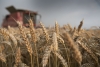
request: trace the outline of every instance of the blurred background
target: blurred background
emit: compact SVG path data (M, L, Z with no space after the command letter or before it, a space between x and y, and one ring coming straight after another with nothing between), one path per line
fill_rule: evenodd
M48 25L54 26L56 20L57 22L58 20L59 25L61 25L61 26L65 24L69 24L68 23L72 26L76 26L77 27L82 19L84 19L83 29L84 28L90 28L92 26L98 26L99 28L100 24L100 0L0 0L0 26L6 14L10 14L9 13L5 8L12 5L16 8L21 9L25 9L29 10L36 11L40 14L41 14L42 17L41 20L45 26L50 26Z

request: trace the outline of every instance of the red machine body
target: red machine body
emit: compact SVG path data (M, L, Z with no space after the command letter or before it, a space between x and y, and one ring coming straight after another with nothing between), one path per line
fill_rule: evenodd
M26 20L31 18L34 24L34 26L36 26L36 16L39 15L37 12L29 11L29 10L16 9L12 6L6 8L10 12L10 14L5 16L4 20L3 20L2 27L8 27L8 26L11 26L11 27L17 27L19 25L16 23L16 21L19 21L21 24L27 27L29 26L29 22ZM26 19L26 18L28 18ZM14 20L14 19L16 19ZM15 21L15 20L17 20ZM14 18L14 19L13 19Z

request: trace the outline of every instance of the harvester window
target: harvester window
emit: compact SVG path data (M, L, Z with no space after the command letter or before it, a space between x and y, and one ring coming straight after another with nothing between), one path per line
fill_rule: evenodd
M32 14L28 15L30 14L24 14L24 20L23 18L24 23L28 23L28 20L26 19L32 19L33 22L36 23L36 15Z
M24 14L24 18L23 16L24 20L23 18L24 23L28 23L28 20L26 19L30 19L30 18L29 14Z

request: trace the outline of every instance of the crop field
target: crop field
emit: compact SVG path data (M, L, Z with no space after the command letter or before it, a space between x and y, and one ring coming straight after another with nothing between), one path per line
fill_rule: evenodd
M83 21L80 22L78 27L71 27L70 23L61 27L60 26L56 21L54 27L50 27L46 28L45 25L40 22L41 28L34 28L34 25L31 19L27 21L29 21L29 28L24 27L18 22L17 21L19 27L15 28L8 26L8 28L0 28L0 67L100 67L100 29L91 29L85 30L87 29L82 29L82 25L84 25Z

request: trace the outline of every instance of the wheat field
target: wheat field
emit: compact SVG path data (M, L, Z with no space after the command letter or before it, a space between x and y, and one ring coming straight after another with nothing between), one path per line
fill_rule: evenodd
M18 22L17 21L19 27L15 28L8 26L8 28L0 28L0 67L100 67L100 29L90 29L88 30L82 29L83 21L81 21L78 27L74 27L74 28L69 24L65 25L61 27L60 26L57 22L56 20L55 25L55 27L50 27L46 28L42 23L43 22L40 22L41 28L34 28L34 25L31 19L27 21L29 21L29 28L24 27Z

